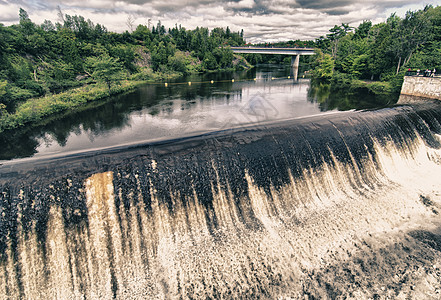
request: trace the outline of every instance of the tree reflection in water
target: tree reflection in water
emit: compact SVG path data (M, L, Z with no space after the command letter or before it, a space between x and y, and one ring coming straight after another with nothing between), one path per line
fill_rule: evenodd
M312 83L306 80L294 82L288 78L291 71L289 67L269 65L238 73L218 73L190 76L168 84L161 83L145 85L133 92L115 97L109 100L91 103L78 112L55 116L46 120L37 127L25 128L0 134L0 160L29 157L36 155L76 151L92 148L97 148L152 139L163 138L204 130L221 130L229 127L258 122L307 116L331 110L369 109L388 106L392 101L390 95L376 96L366 90L348 91L339 90L328 85ZM255 116L256 110L249 109L257 95L263 99L265 105L259 106L259 116Z

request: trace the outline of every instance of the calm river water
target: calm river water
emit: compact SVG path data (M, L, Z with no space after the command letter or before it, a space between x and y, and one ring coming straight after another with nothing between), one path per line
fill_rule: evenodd
M0 150L0 160L28 157L56 156L109 147L184 136L207 131L221 130L253 123L259 123L277 120L302 117L345 110L384 106L384 102L367 95L335 96L325 87L311 87L310 80L302 78L296 82L289 78L291 70L287 66L264 65L245 72L212 74L182 78L175 82L150 84L142 87L134 92L116 97L102 105L56 120L45 126L30 130L4 134L0 139L1 144L6 146Z

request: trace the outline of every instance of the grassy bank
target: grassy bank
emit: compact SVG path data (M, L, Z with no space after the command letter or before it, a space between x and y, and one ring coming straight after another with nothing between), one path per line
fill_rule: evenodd
M88 103L108 98L112 96L133 90L143 84L147 83L147 81L130 81L126 80L117 85L112 86L110 90L105 84L91 84L69 90L58 94L48 95L44 97L29 99L19 105L16 109L14 113L9 113L4 110L1 111L0 122L0 132L25 126L33 126L44 122L46 119L58 114L76 111Z
M393 77L386 81L370 81L357 79L347 74L335 72L331 80L331 85L334 90L343 90L357 92L367 92L376 95L386 95L399 94L403 82L404 74L399 74Z
M71 113L76 112L104 103L113 96L134 90L138 87L145 84L175 79L183 76L184 74L180 72L171 71L163 72L154 72L149 68L144 68L139 72L129 77L129 79L120 81L119 84L113 84L109 90L108 86L104 83L83 84L85 85L56 94L47 95L43 97L33 98L28 99L19 104L14 112L10 113L5 109L0 106L0 133L7 130L38 126L46 124L52 120ZM218 71L231 71L242 70L251 68L251 66L247 61L240 57L236 57L234 63L234 67L216 70Z

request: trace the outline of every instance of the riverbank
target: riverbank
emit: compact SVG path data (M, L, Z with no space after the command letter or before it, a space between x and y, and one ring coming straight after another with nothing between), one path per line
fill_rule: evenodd
M95 101L102 100L111 96L131 91L135 89L139 86L148 83L148 81L132 81L126 80L117 85L112 86L110 90L105 84L100 83L87 85L56 94L48 95L38 98L31 98L20 104L16 109L14 113L9 113L4 110L1 111L0 122L0 132L27 126L31 126L41 125L45 123L52 117L67 111L74 112L84 105Z
M5 110L0 110L0 133L9 130L22 128L27 126L32 127L38 126L46 124L55 118L90 108L90 105L85 105L95 102L106 102L105 99L121 94L132 91L145 84L176 79L183 76L181 73L158 73L153 76L150 74L137 74L134 80L127 80L121 81L118 85L114 84L110 89L103 83L88 84L80 87L71 89L57 94L47 95L43 97L29 99L18 105L14 113L9 113Z
M33 127L46 124L55 118L67 113L73 113L83 109L86 104L99 101L104 101L106 98L135 90L138 87L145 84L171 80L185 76L180 72L152 72L151 69L146 68L144 72L142 71L133 75L128 79L120 81L119 84L113 84L110 89L103 83L85 84L81 87L73 88L57 94L52 94L41 97L28 99L17 106L14 112L10 113L0 105L0 133L9 130L21 128L27 126ZM253 67L246 60L236 55L233 63L234 67L208 71L205 73L210 73L241 70L245 70Z
M365 91L377 95L396 94L398 95L401 89L402 84L404 75L402 76L398 76L388 81L375 81L355 79L350 76L346 74L340 73L335 73L331 80L331 86L336 90L356 91L360 92Z

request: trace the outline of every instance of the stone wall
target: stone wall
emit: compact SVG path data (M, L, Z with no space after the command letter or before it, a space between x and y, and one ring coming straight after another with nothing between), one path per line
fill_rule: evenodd
M403 84L401 91L401 95L405 95L412 96L428 98L441 100L441 77L433 77L411 76L405 76Z

